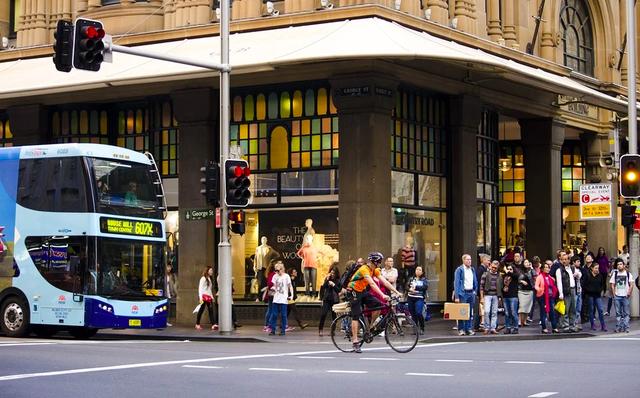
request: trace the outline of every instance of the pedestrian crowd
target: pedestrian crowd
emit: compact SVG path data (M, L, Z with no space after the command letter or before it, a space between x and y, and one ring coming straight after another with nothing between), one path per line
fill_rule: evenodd
M625 248L620 257L609 260L603 247L599 248L598 255L594 255L585 243L580 254L558 249L555 259L542 260L535 255L529 262L518 250L510 250L499 260L492 260L488 254L480 254L478 266L472 265L472 257L466 253L461 257L462 263L455 271L453 298L457 303L469 303L470 320L459 321L456 327L460 335L472 335L481 330L485 334L496 334L503 329L503 334L518 334L520 328L530 326L533 322L535 307L538 308L541 333L573 333L583 329L583 324L587 323L592 331L608 332L605 319L611 312L612 304L615 308L616 324L614 333L629 332L630 300L634 285L640 285L628 269L628 253ZM504 325L498 325L498 310L504 311Z

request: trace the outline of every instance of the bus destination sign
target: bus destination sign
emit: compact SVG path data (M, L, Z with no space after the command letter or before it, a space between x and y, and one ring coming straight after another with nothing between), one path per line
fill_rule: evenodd
M100 230L102 233L106 233L128 235L159 238L162 237L162 230L160 222L152 222L104 217L100 217Z

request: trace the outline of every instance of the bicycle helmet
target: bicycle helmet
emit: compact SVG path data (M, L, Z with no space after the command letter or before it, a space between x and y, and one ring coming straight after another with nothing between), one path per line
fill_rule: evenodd
M369 252L368 259L369 261L374 264L378 264L382 263L384 257L382 253L378 252L371 252L370 254Z

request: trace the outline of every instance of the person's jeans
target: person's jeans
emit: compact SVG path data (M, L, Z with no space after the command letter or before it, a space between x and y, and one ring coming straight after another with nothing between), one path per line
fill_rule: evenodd
M459 321L459 326L458 324L459 331L470 332L472 329L474 313L474 303L476 295L472 292L468 293L464 292L459 296L459 303L469 303L469 310L470 316L469 320L463 320Z
M269 298L267 305L267 310L265 316L265 322L263 323L267 326L270 326L271 314L273 310L273 302L272 298Z
M305 295L311 295L316 296L316 289L315 291L316 284L317 268L306 267L308 268L303 268L303 272L305 287Z
M588 308L589 319L592 329L595 325L595 312L597 308L600 324L603 330L606 326L603 314L604 310L603 306L602 297L598 297L586 296L586 301Z
M498 295L484 295L484 311L485 323L484 325L485 331L495 331L497 327L497 323L498 313L497 314L498 306Z
M336 316L334 312L332 311L332 307L335 303L331 301L324 300L321 312L320 320L319 325L319 331L323 330L326 317L330 312L331 314L331 319L334 320Z
M575 328L576 324L576 296L575 289L571 289L569 294L564 295L565 309L565 314L561 316L560 323L560 328L565 329L571 328Z
M576 310L575 312L576 316L575 320L575 324L579 326L582 322L581 313L582 309L583 301L582 293L576 293Z
M408 302L409 310L416 325L418 325L421 330L424 330L424 319L423 315L424 303L424 299L422 298L408 297Z
M616 312L616 329L619 331L628 331L629 329L630 305L630 301L628 297L615 296L614 300Z
M280 314L281 320L281 334L284 334L287 327L287 304L273 303L272 306L271 316L270 323L271 333L275 333L276 329L277 319Z
M509 330L509 329L513 329L518 330L518 320L517 316L518 312L518 298L503 298L503 300L505 311L505 328Z

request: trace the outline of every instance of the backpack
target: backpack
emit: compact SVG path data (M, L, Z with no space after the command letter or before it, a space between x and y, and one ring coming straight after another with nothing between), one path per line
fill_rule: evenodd
M340 280L339 281L339 285L342 289L346 289L353 276L360 267L359 263L355 263L345 270L345 271L341 276Z
M629 276L630 275L628 271L626 274L627 283L629 288L631 286L631 282ZM617 270L614 270L614 280L617 280L617 276L618 272ZM637 280L636 283L637 285Z

